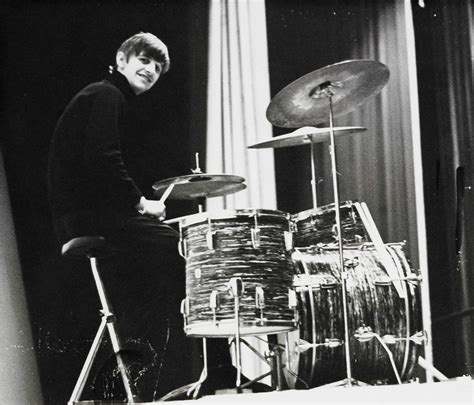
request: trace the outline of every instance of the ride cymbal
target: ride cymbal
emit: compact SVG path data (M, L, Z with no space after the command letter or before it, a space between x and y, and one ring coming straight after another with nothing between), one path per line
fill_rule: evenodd
M249 148L277 148L297 146L326 141L330 139L330 128L319 128L306 126L298 129L288 134L281 135L266 141L264 141L247 147ZM335 127L333 130L336 137L350 134L365 132L367 129L363 127Z
M293 128L318 125L329 121L330 108L327 94L331 94L333 116L339 116L352 111L369 98L379 93L389 79L389 70L385 64L371 60L348 60L324 67L303 76L282 89L271 101L266 112L267 119L275 126Z

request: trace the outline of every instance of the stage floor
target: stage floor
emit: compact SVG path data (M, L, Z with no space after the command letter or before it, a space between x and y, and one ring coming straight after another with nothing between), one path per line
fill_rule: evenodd
M240 403L244 404L253 403L269 403L288 404L311 403L320 405L329 404L459 404L474 405L474 381L469 377L462 377L447 381L431 383L415 383L399 385L370 386L334 387L315 388L308 390L288 390L279 392L231 394L208 396L198 399L197 403L201 404L206 403L212 404L233 403ZM190 400L184 401L173 401L174 404L189 404Z
M241 394L231 393L202 397L196 400L188 400L170 401L170 404L180 405L191 405L194 401L197 405L208 404L225 404L229 403L236 404L264 404L268 403L285 404L291 404L310 403L319 405L340 404L464 404L474 405L474 381L469 377L459 377L459 378L441 382L427 383L414 383L399 385L336 387L321 387L308 390L289 390L277 392L259 393L245 393ZM126 402L108 401L77 401L76 405L97 405L101 404L114 405L124 405ZM140 403L144 405L153 403Z

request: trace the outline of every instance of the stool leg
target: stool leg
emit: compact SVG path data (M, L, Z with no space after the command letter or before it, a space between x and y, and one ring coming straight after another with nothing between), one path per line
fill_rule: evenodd
M81 395L88 377L94 360L98 350L104 334L107 321L105 317L103 316L98 330L88 354L85 362L81 370L80 374L68 403L69 405L73 405L77 401L79 401Z
M115 328L114 317L112 313L106 296L105 289L99 275L97 267L97 261L95 257L90 257L90 263L102 306L103 317L107 320L107 326L116 358L119 369L126 393L128 402L133 404L136 397L137 397L134 386L131 382L131 380L122 358L121 353L121 345Z

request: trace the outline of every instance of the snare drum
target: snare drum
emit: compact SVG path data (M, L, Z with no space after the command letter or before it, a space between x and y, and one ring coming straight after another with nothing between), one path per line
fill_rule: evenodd
M410 283L403 283L407 299L400 298L383 267L373 246L368 244L344 248L344 258L348 265L347 292L349 334L350 338L352 374L353 378L368 383L385 382L396 383L396 377L387 352L374 334L378 335L391 351L397 370L402 381L412 378L421 345L414 343L417 339L410 339L422 330L418 287ZM291 388L315 387L347 378L344 351L344 321L343 316L341 274L339 267L339 253L337 248L326 248L308 247L296 249L293 255L297 270L294 282L298 300L299 321L299 336L295 336L298 332L289 333L289 368L295 374L287 373L287 379ZM401 278L414 276L404 254L401 244L388 244L387 249L398 270Z
M291 217L296 229L295 236L295 247L302 247L320 244L328 244L337 242L336 215L335 208L335 203L300 212ZM360 243L369 241L369 239L363 223L357 209L357 202L346 201L340 203L340 211L343 239L345 243Z
M236 332L235 301L229 290L230 279L241 279L243 286L239 308L239 331L241 335L273 334L294 329L296 325L296 297L292 287L294 271L291 255L292 243L289 214L279 211L256 209L240 209L200 213L183 218L179 223L180 237L180 252L186 260L186 296L182 306L185 323L185 333L190 336L233 336Z

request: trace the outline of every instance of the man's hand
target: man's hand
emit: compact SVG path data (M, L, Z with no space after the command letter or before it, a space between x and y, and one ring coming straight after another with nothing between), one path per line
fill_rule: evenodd
M154 200L149 200L142 196L139 203L134 207L143 215L147 215L155 217L162 221L165 219L166 213L166 208L165 204L160 201Z

